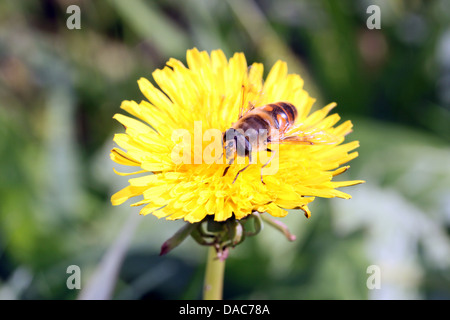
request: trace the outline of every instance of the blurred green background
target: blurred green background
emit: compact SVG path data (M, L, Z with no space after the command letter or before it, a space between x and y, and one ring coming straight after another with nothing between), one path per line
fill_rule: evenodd
M136 81L142 76L150 79L153 70L162 67L171 56L185 61L185 51L194 46L204 50L221 49L230 57L235 51L244 52L249 62L264 62L267 71L277 59L287 60L291 73L301 73L307 90L318 99L316 108L336 100L341 118L353 120L356 130L347 138L360 141L359 156L341 179L365 179L367 184L343 189L353 196L353 200L317 199L311 207L313 214L308 221L300 212L293 212L283 219L298 239L291 243L268 226L256 237L231 250L226 269L224 298L229 299L450 299L450 0L388 0L323 0L317 1L295 0L194 0L22 1L4 0L0 5L0 299L200 299L206 250L190 239L164 257L158 255L161 244L181 226L182 222L172 222L139 216L137 208L110 206L110 195L127 185L127 178L115 176L109 156L113 134L124 130L113 118L123 100L142 100ZM81 10L81 30L66 28L67 6L77 4ZM373 3L381 8L381 29L368 30L366 8ZM66 285L70 264L81 268L81 290L69 290ZM381 275L381 289L367 288L367 267L377 265Z

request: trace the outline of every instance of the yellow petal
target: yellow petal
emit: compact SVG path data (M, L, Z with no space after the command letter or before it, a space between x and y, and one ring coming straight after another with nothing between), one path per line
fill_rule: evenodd
M266 206L266 211L270 214L275 217L283 217L287 215L289 213L285 210L284 210L273 203L270 204Z
M111 201L114 206L119 205L123 203L129 199L129 198L137 196L142 194L146 187L141 187L127 186L118 192L114 194L111 198Z
M307 207L309 206L304 205L306 206L303 206L299 209L303 210L306 218L310 218L311 214L311 212L309 208Z
M117 148L112 148L110 156L112 160L119 164L130 166L140 166L141 164L139 161L128 155L123 151Z
M152 131L152 129L147 125L146 125L140 121L137 120L127 116L120 114L116 114L112 117L120 122L125 128L127 133L133 136L136 136L142 134L146 134Z
M274 65L270 71L266 79L264 86L264 92L267 92L273 88L277 86L275 85L284 79L287 75L287 64L283 61L278 60Z
M151 104L157 107L157 108L164 109L171 105L172 103L167 97L167 96L155 87L148 79L144 78L141 78L138 80L138 84L141 91Z
M138 174L143 173L148 171L142 170L129 173L125 173L117 171L114 167L113 170L117 175L124 176L129 176Z

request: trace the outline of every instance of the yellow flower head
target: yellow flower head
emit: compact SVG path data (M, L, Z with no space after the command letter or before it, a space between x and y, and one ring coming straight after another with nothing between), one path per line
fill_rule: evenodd
M311 216L307 205L317 197L337 197L349 199L349 195L335 188L357 184L363 181L332 181L333 177L346 171L349 166L341 166L356 157L358 152L350 152L358 147L358 141L343 144L345 135L351 132L352 125L349 120L335 127L340 118L337 114L327 115L336 104L330 104L320 110L310 113L314 101L303 88L303 79L297 74L288 74L286 62L277 61L263 81L263 65L257 62L248 67L244 54L238 52L228 61L221 49L210 53L193 49L187 51L187 66L175 59L170 59L162 70L155 70L152 75L159 89L142 77L138 82L140 89L148 101L124 101L121 107L135 118L117 114L113 117L125 126L125 133L116 134L114 140L120 148L114 148L111 153L112 160L122 165L140 167L135 174L145 174L129 180L129 185L112 196L112 205L118 205L135 196L144 196L131 206L144 206L140 213L144 215L151 213L159 218L164 217L169 220L182 219L192 223L201 221L208 216L213 216L215 221L224 221L232 217L242 219L254 211L265 212L280 218L288 213L285 209L302 209L306 216ZM265 148L256 150L255 160L250 164L248 156L234 157L232 163L223 148L222 134L251 110L257 113L260 107L281 101L292 104L298 110L295 122L280 138L291 137L280 143L268 143ZM295 139L304 143L292 143ZM320 143L323 138L329 143Z

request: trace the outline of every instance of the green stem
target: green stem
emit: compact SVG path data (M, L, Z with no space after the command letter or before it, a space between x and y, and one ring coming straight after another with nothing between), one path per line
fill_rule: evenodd
M225 265L225 260L218 259L216 250L214 246L210 246L208 249L208 255L206 265L206 269L204 281L203 296L203 300L221 300L223 292L223 284Z

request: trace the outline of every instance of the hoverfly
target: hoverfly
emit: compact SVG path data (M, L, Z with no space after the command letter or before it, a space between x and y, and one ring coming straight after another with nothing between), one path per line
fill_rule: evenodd
M296 123L298 116L298 112L296 107L292 103L280 101L281 102L270 103L256 108L250 101L247 111L243 112L244 102L240 107L238 120L228 129L223 134L223 144L225 151L228 166L224 170L223 176L225 176L229 168L234 161L236 155L240 157L249 157L249 164L238 171L233 181L233 184L241 172L248 168L252 161L252 151L258 151L265 150L271 153L269 160L261 166L261 182L264 184L262 173L262 169L268 165L276 153L267 146L274 143L287 144L311 145L320 144L334 144L339 142L339 138L325 131L310 127L306 127L301 123ZM266 134L259 134L262 132Z

